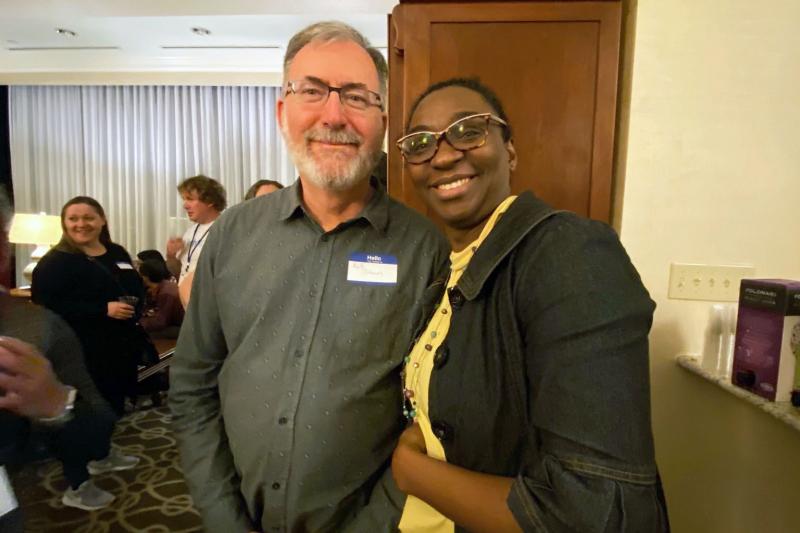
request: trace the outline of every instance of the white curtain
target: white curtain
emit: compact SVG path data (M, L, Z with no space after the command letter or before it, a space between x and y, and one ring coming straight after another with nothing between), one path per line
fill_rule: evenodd
M296 172L281 137L274 111L280 88L271 87L107 86L11 86L9 92L11 155L15 211L58 215L63 204L73 196L87 195L97 199L106 211L112 239L121 244L133 255L144 249L163 249L167 238L181 227L169 218L186 218L175 186L187 177L203 173L220 181L226 190L229 206L239 203L252 182L262 178L273 179L287 185L295 180ZM22 272L33 247L17 246L17 271Z

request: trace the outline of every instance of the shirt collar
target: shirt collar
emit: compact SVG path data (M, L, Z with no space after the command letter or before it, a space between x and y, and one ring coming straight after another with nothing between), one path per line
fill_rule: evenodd
M373 190L372 196L362 212L348 223L363 218L373 226L378 232L385 233L389 219L389 197L373 177L369 179ZM285 188L280 197L278 210L279 214L279 219L285 221L296 216L305 215L302 203L302 181L298 178L293 184Z

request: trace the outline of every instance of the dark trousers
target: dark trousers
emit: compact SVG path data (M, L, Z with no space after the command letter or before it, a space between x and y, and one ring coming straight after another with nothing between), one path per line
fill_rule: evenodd
M23 525L23 519L21 510L19 507L1 516L0 517L0 532L5 533L23 533L24 530Z
M108 403L119 418L124 414L125 398L135 395L137 378L136 361L130 357L121 361L107 362L99 364L93 364L89 361L89 372L100 394Z
M49 432L46 438L48 446L51 452L62 464L65 477L74 490L90 477L87 468L87 463L91 460L98 460L106 457L110 450L111 435L113 431L115 420L110 413L86 410L77 412L74 418L62 428Z
M0 530L4 533L22 533L23 529L22 516L22 510L18 507L12 511L0 516Z

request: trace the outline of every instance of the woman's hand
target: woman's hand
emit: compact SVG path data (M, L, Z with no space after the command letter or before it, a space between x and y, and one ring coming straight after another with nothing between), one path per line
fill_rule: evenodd
M133 306L121 302L111 301L107 305L107 315L112 318L120 320L126 320L132 318L134 315L135 310Z
M413 424L407 427L401 435L398 442L398 448L403 447L407 447L411 451L423 454L427 454L427 449L424 438L424 435L418 423L414 422Z
M424 436L418 424L414 423L403 432L393 453L391 468L392 474L399 490L406 494L420 499L468 531L496 533L500 532L521 533L521 529L506 503L515 478L497 476L468 470L427 455ZM454 492L453 487L459 487Z
M391 467L393 476L398 488L405 493L410 493L409 474L416 468L414 464L422 456L426 456L427 451L424 436L418 423L415 422L404 430L400 437L396 448L393 454Z

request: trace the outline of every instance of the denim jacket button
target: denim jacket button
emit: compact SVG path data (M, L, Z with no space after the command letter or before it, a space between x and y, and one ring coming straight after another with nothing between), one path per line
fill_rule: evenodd
M464 301L464 296L457 287L452 287L454 288L449 289L449 298L452 309L458 309L463 305Z
M441 442L445 442L452 439L453 435L453 429L446 423L437 421L432 423L432 430L434 434Z
M449 356L449 349L445 346L440 346L436 352L434 356L433 363L436 370L440 369L447 363Z

